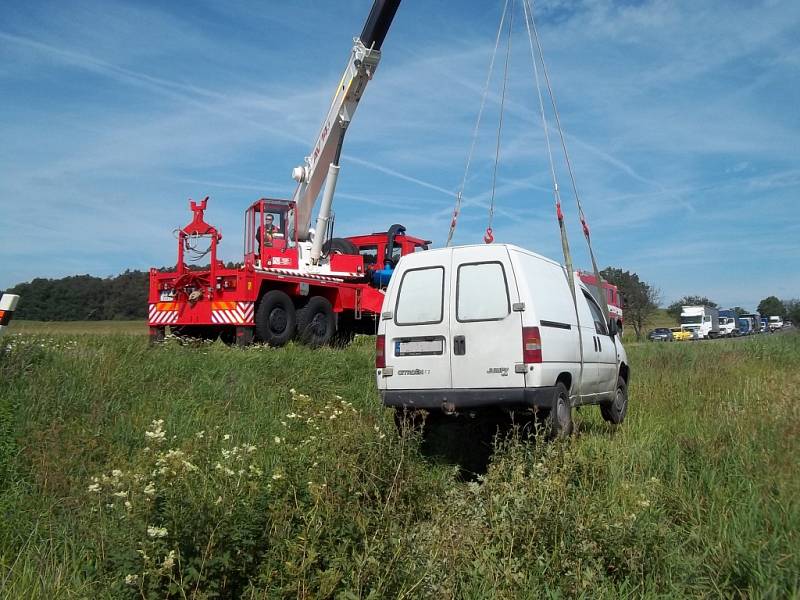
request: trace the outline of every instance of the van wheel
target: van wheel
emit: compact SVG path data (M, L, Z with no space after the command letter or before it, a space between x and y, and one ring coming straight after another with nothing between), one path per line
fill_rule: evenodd
M544 425L549 439L552 439L569 436L573 431L572 409L567 388L562 382L558 382L556 386L553 404L545 417Z
M622 423L626 415L628 403L627 385L625 381L622 377L618 377L617 387L614 400L610 402L604 402L600 404L601 413L604 420L613 424L617 425Z
M331 303L324 296L312 296L305 306L297 311L297 331L299 340L304 344L313 347L323 346L330 342L336 331L335 317Z
M293 336L296 330L296 313L291 298L285 293L279 290L271 290L265 294L259 304L255 317L255 327L258 338L271 346L278 347L284 346Z

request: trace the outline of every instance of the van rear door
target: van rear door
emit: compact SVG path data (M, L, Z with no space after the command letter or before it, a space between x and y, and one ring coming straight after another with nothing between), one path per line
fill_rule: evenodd
M512 309L520 300L507 248L503 246L454 248L452 256L450 334L452 381L452 388L505 388L525 386L525 373L515 371L516 364L522 364L522 323L521 312Z
M451 251L444 250L419 253L414 254L409 267L400 269L393 275L393 283L399 278L397 293L389 291L388 297L395 297L395 302L391 308L391 317L384 321L386 367L392 368L384 371L385 390L445 389L451 387L450 343L447 337L450 317L450 273ZM408 261L400 261L400 268Z

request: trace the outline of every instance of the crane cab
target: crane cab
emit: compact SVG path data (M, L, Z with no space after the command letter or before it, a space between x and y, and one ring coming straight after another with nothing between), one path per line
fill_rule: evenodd
M297 239L290 239L289 217L294 208L295 202L284 200L263 198L256 201L246 210L245 215L244 255L245 263L262 268L274 268L297 269L299 265L298 246Z

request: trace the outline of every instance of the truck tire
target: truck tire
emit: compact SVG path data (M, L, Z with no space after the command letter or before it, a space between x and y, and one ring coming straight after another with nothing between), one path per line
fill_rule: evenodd
M609 402L604 402L600 404L601 414L604 420L613 424L617 425L623 422L627 412L628 400L627 385L625 381L622 377L618 377L617 386L614 400Z
M277 348L283 346L294 336L296 329L296 314L294 305L290 297L285 293L279 290L271 290L262 297L255 315L255 324L256 334L259 340Z
M323 244L322 251L323 255L338 254L356 255L359 254L359 250L351 241L344 238L332 238Z
M312 296L304 306L297 311L297 331L299 342L314 348L330 343L336 332L336 320L331 303L324 296Z
M569 436L573 432L572 409L567 388L562 382L557 382L552 406L545 416L544 424L548 439L552 439Z

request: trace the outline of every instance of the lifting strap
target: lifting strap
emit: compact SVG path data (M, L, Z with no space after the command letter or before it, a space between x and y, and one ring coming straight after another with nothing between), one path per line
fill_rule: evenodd
M446 248L451 245L462 203L463 194L469 171L479 131L482 116L485 106L494 66L495 60L504 23L508 8L509 0L505 0L496 36L494 48L491 56L486 80L483 91L479 110L475 127L473 131L471 146L467 157L464 174L457 195L446 244Z
M532 61L542 123L546 145L553 187L555 205L561 239L562 247L567 273L567 278L577 314L577 305L573 264L564 217L561 205L560 193L555 170L548 125L543 102L536 58L534 53L530 22L532 18L532 9L528 0L523 0L531 57Z
M491 192L490 204L488 214L488 221L486 231L484 238L484 242L490 245L494 240L492 226L493 222L495 202L497 175L500 153L505 101L507 86L509 66L512 42L514 7L515 1L511 0L511 11L509 15L509 22L507 44L503 76L503 81L500 102L499 119L496 139L495 158L493 168Z
M541 44L533 13L532 0L523 0L527 8L526 12L530 22L528 29L529 39L531 38L531 28L541 62L542 68L559 134L561 144L572 187L583 232L588 248L593 268L597 293L597 300L603 312L605 320L609 322L608 300L602 287L601 278L592 245L590 231L581 203L561 124L556 102L545 61ZM539 84L537 79L537 89Z

